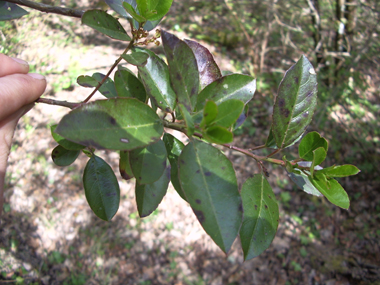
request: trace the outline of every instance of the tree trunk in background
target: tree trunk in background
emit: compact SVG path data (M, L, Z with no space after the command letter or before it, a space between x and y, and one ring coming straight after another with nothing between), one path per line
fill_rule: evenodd
M353 37L356 26L356 15L357 5L355 1L353 0L346 0L345 20L346 19L347 21L346 25L346 29L347 41L348 41L347 46L347 52L351 52L353 40Z
M317 65L318 65L322 62L323 58L323 51L322 36L321 31L322 31L321 27L320 12L319 4L319 0L308 0L306 1L311 11L311 16L312 22L314 29L313 35L314 43L314 50L316 58Z

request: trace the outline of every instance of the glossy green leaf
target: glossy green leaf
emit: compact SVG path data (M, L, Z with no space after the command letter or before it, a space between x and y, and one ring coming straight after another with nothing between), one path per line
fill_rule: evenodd
M239 117L241 113L242 113L244 108L244 104L242 101L235 99L230 99L219 104L218 109L217 117L215 118L214 123L215 124L228 128L233 124L234 124Z
M221 72L212 55L208 49L197 42L185 39L184 41L192 50L195 56L197 63L199 75L200 81L199 79L200 85L200 90L204 89L208 85L218 79L222 77Z
M99 83L96 79L91 76L86 75L82 75L77 78L77 82L80 86L88 88L91 88L96 87Z
M154 28L158 26L159 23L161 22L162 18L154 21L152 21L148 20L144 25L144 27L143 25L144 30L149 31L153 30Z
M256 87L256 79L252 78L251 76L239 74L231 74L218 79L204 88L199 94L197 98L196 110L200 110L203 109L206 99L212 100L218 105L227 100L232 99L237 99L242 101L245 103L249 102L253 98Z
M117 97L117 93L114 82L113 81L111 78L107 77L107 78L98 91L103 95L108 98L112 98ZM101 73L95 73L92 75L92 79L93 78L99 82L99 83L104 79L105 75Z
M213 143L222 144L229 143L233 141L233 135L230 131L223 127L218 125L215 125L208 128L204 131L202 133L204 136L204 138Z
M123 17L128 19L132 19L131 15L129 15L123 6L123 3L126 2L130 4L134 9L137 7L136 0L105 0L106 4L113 10Z
M105 75L100 73L95 73L91 76L80 76L77 78L77 82L80 86L85 87L93 88L98 86L99 83L104 79ZM103 95L108 98L110 98L117 97L117 93L116 91L114 82L109 78L107 78L98 91Z
M320 134L316 132L310 132L303 137L298 148L299 156L299 157L304 159L305 160L312 161L313 159L313 151L320 147L323 147L327 153L328 147L328 143L326 139L320 136Z
M173 1L174 0L136 0L138 9L141 15L148 19L152 21L161 19L164 16L168 13Z
M328 189L329 189L331 185L330 181L332 180L327 179L327 178L323 173L317 172L314 174L314 178L315 178L321 181L322 184L323 182L324 187Z
M163 126L161 120L153 110L147 105L133 98L113 98L106 100L100 100L88 103L71 111L71 112L63 117L55 131L68 140L87 146L94 147L98 149L131 150L137 148L146 146L159 140L163 132Z
M87 10L82 17L82 24L86 25L112 38L125 41L131 41L131 39L117 19L112 16L101 10Z
M190 47L184 42L180 40L174 35L165 31L161 31L161 36L164 49L168 61L170 78L173 89L177 95L178 103L183 104L190 113L193 111L196 103L199 87L199 76L196 58Z
M54 163L59 166L67 166L73 163L77 158L80 152L79 150L68 150L63 147L64 146L58 145L53 150L51 156Z
M130 152L130 163L132 171L136 180L138 184L148 184L152 183L156 181L162 176L167 165L167 154L164 142L160 139L159 141L144 148L137 149Z
M194 213L206 232L224 252L228 252L238 233L241 224L242 216L241 200L238 189L236 176L232 164L228 159L221 151L206 143L196 140L194 140L185 146L179 158L179 175L181 186Z
M28 12L17 5L16 4L4 1L0 1L0 21L4 21L9 20L16 19L20 18L25 15L29 13Z
M119 166L119 171L122 178L126 180L129 180L134 177L132 170L130 166L129 157L129 151L120 151Z
M247 103L244 107L243 111L239 116L235 123L232 126L232 131L234 131L243 125L246 120L248 116L249 111L249 107Z
M181 187L178 176L178 158L180 155L184 146L184 144L179 140L172 135L167 133L165 133L163 137L163 141L164 141L167 152L168 157L171 167L171 181L173 186L177 192L181 197L183 200L187 201L186 197Z
M328 167L318 171L319 174L319 172L324 174L328 177L344 177L358 174L360 171L356 166L352 165L342 165L340 166L334 166Z
M316 148L318 149L313 150L313 158L312 163L310 169L311 176L313 176L314 170L314 169L316 166L321 164L325 159L327 154L325 149L322 147Z
M278 92L274 106L273 113L273 120L272 124L273 134L278 148L284 148L293 144L295 140L301 136L311 121L316 106L317 96L317 79L315 71L313 67L306 57L302 56L299 61L286 72L284 77L279 86Z
M323 180L319 179L318 180L318 177L311 178L313 177L309 176L309 179L314 186L332 203L342 208L347 209L349 208L350 203L349 198L347 194L341 185L334 179L332 179L328 180L329 184L327 188L327 186Z
M277 201L270 185L263 174L256 174L253 178L249 178L243 185L241 191L241 197L243 204L243 208L244 212L242 225L240 231L240 238L245 260L247 260L258 256L270 246L276 234L279 222L279 211Z
M51 129L51 134L53 138L57 143L63 147L68 150L81 150L86 147L85 146L72 142L68 140L56 133L55 134L55 130L57 126L57 124L53 125L52 125L50 129Z
M123 17L129 19L133 19L131 15L127 13L127 12L123 6L123 3L126 2L130 4L135 10L137 6L136 0L105 0L106 3L116 12ZM158 25L161 20L162 19L159 19L155 21L148 21L144 24L143 28L147 31L151 31L153 29ZM138 22L134 20L132 20L133 24L135 28L138 28L139 26Z
M277 149L277 146L273 135L273 131L272 128L271 128L267 139L265 145L266 147L270 148Z
M115 74L114 78L115 86L118 97L128 97L135 98L143 102L146 102L146 94L145 89L142 83L129 69L125 68L120 68Z
M170 181L170 167L165 170L163 175L156 181L150 184L138 185L140 184L136 183L135 190L136 202L139 214L141 218L149 216L158 206L161 202L167 191L168 185Z
M318 189L314 187L314 186L310 181L307 174L303 173L300 169L295 168L293 173L288 173L288 174L291 179L300 189L309 194L319 197L323 195L318 191Z
M132 65L137 66L144 66L147 62L148 57L149 59L149 55L145 53L137 52L135 52L131 54L122 54L122 58Z
M214 122L218 114L218 107L213 101L209 100L208 99L203 110L203 117L200 126L202 128L209 125Z
M194 133L195 130L194 123L193 119L190 114L186 108L183 104L179 104L179 106L178 106L180 110L181 114L185 121L186 127L187 128L186 131L188 137L191 137Z
M83 179L83 183L85 191L86 199L92 210L98 217L106 221L111 220L118 210L120 199L120 191L117 179L112 169L104 160L94 154L88 162L84 170Z
M170 81L169 75L169 71L168 67L163 60L151 51L144 49L139 48L135 48L134 51L148 54L149 56L146 66L138 66L139 75L145 87L146 92L159 108L166 112L173 112L176 104L176 95L171 86Z
M126 2L125 2L122 4L126 11L131 15L133 19L140 23L143 23L147 21L148 20L144 17L138 14L134 7L128 3Z

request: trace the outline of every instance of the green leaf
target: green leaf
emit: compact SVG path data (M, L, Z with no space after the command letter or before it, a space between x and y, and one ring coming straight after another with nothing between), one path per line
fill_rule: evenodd
M203 128L209 125L214 122L218 114L218 106L213 101L209 100L207 100L205 106L203 110L203 117L199 127Z
M120 199L120 191L117 179L112 169L104 160L94 154L88 162L85 168L83 176L83 184L87 201L95 215L104 220L107 221L111 220L118 210Z
M295 140L301 136L311 121L316 106L317 94L317 79L315 71L313 67L306 57L302 56L299 61L288 70L285 75L279 86L278 92L274 106L272 128L277 147L281 149L291 145Z
M133 6L126 2L125 2L122 4L125 9L137 22L142 23L146 22L147 20L147 19L137 13L137 12Z
M273 131L271 127L266 143L265 144L266 147L270 148L277 149L277 146L273 135Z
M149 55L145 53L138 52L134 52L131 54L122 54L122 58L132 65L137 66L144 66L147 62L148 57L149 59Z
M98 91L103 95L108 98L112 98L117 97L117 94L114 82L113 81L111 78L107 77L106 81L105 81L99 89ZM99 83L104 79L105 75L101 73L95 73L92 75L92 79L93 78ZM95 88L97 86L96 84Z
M119 166L119 171L122 178L126 180L129 180L134 177L130 164L129 159L129 152L127 151L120 151Z
M349 198L347 194L341 185L334 179L332 179L328 180L329 184L330 187L327 187L326 183L322 180L317 177L311 178L313 177L309 176L309 179L314 186L332 203L344 209L348 209L350 204Z
M195 140L185 146L179 158L179 175L181 186L194 213L206 232L224 252L228 252L238 233L241 224L242 216L241 199L239 194L235 172L231 162L225 157L221 151L206 143Z
M249 106L246 104L244 107L243 111L239 116L235 123L232 126L232 131L234 131L238 129L239 127L243 125L246 120L248 116L249 110Z
M184 41L192 50L195 56L197 63L200 81L200 90L204 89L208 85L218 79L222 77L221 72L212 55L208 49L197 42L185 39Z
M53 150L51 156L54 163L59 166L67 166L73 163L77 158L80 152L79 150L68 150L63 147L64 146L58 145Z
M204 136L204 138L213 143L222 144L229 143L233 141L233 135L230 131L223 127L218 125L215 125L208 128L204 131L202 133Z
M288 173L291 172L289 173L293 172L294 167L295 168L291 163L291 162L286 159L286 155L284 155L282 159L285 163L285 168Z
M137 0L137 6L140 13L142 15L149 20L154 21L154 20L158 20L160 19L168 13L172 4L173 0Z
M293 173L288 173L288 174L291 179L300 189L309 194L319 197L323 195L317 190L319 189L315 188L308 178L308 176L299 169L295 168L293 171Z
M134 9L137 7L136 0L105 0L106 4L113 10L123 17L127 19L132 19L131 15L127 13L127 12L123 6L123 3L126 2L130 4Z
M140 185L136 182L135 191L137 208L138 208L139 215L141 218L149 216L158 206L161 202L167 191L168 185L170 181L170 168L166 168L165 172L157 181L150 184Z
M190 47L185 43L172 34L161 30L161 36L164 49L168 61L170 78L173 89L177 95L178 103L183 104L190 113L193 112L196 103L199 87L199 76L196 58Z
M344 177L358 174L360 171L356 166L352 165L343 165L341 166L334 166L328 167L318 171L318 173L322 173L326 175L328 177Z
M237 99L242 101L246 104L248 102L253 98L256 87L256 79L252 78L251 76L239 74L231 74L218 79L204 88L199 94L197 98L196 110L200 110L203 109L206 99L212 100L218 105L227 100L232 99Z
M247 260L258 256L269 247L273 240L277 231L279 220L279 211L277 201L270 185L263 174L257 174L252 178L250 178L243 184L241 192L241 197L243 204L243 208L244 212L242 225L240 231L240 238L245 260Z
M130 163L132 171L136 180L138 184L148 184L152 183L156 181L162 176L167 165L167 154L164 142L160 139L158 142L150 145L145 148L141 148L134 150L130 152Z
M16 19L20 18L25 15L29 13L28 12L17 5L13 3L11 3L4 1L0 1L0 21L4 21L9 20Z
M313 150L313 158L312 163L310 169L311 176L313 176L314 170L314 169L316 166L321 164L325 159L327 154L324 148L322 147L316 148L318 149Z
M112 98L107 100L100 100L88 103L71 111L71 112L63 117L55 131L65 138L76 143L100 149L130 150L149 145L159 140L163 132L163 126L161 120L153 110L147 105L133 98Z
M233 124L234 124L239 117L241 113L242 113L244 108L244 104L242 101L235 99L230 99L219 104L217 116L214 122L214 124L215 124L228 128Z
M168 67L163 60L151 51L144 49L138 48L134 48L134 51L144 53L150 55L145 66L138 66L139 75L145 87L146 92L159 108L166 112L173 112L176 104L176 95L172 88L170 84L169 71Z
M169 161L171 166L171 181L173 185L173 186L177 192L181 197L183 200L187 201L186 197L181 187L178 176L178 158L180 155L184 146L184 144L179 140L172 135L167 133L165 133L163 137L163 141L165 144Z
M123 68L116 71L114 78L115 86L118 97L128 97L135 98L145 103L146 101L146 94L145 89L142 83L128 68Z
M123 17L129 19L133 19L133 17L129 14L127 12L123 6L122 4L125 2L129 3L135 10L137 6L136 1L137 0L105 0L105 1L111 8L112 9ZM160 23L161 19L154 21L148 21L144 24L143 28L147 31L151 31L153 29ZM135 28L139 28L139 25L137 21L133 20L133 24Z
M91 76L86 75L82 75L77 78L77 82L80 86L88 88L91 88L96 87L99 83L96 79Z
M305 159L303 160L312 161L313 159L313 151L322 146L327 153L328 147L328 143L326 139L320 136L320 134L316 132L310 132L303 137L301 141L298 149L299 155L299 157Z
M72 142L68 140L56 133L55 134L55 130L57 126L57 124L53 125L52 125L50 129L51 129L51 134L53 138L57 143L63 147L68 150L81 150L86 147L85 146Z
M104 79L105 75L100 73L95 73L91 76L80 76L77 78L77 82L80 86L85 87L97 87L102 80ZM108 98L110 98L117 97L117 93L116 91L114 82L108 77L99 89L98 91L103 95Z
M161 22L162 18L154 21L152 21L148 20L144 25L143 28L144 30L149 31L153 30L156 26L159 26L157 25Z
M194 123L193 119L190 114L186 108L183 104L179 104L179 108L182 116L184 118L187 130L186 130L188 138L189 137L191 137L194 133L195 130Z
M82 19L82 24L86 25L112 38L125 41L131 41L131 39L117 19L112 16L101 10L88 10L83 14Z

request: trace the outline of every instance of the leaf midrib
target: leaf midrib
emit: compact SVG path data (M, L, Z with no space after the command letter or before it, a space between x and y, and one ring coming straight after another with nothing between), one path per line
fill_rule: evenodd
M282 143L280 148L283 148L285 144L287 136L287 134L289 130L290 126L292 123L293 116L296 106L297 105L303 102L306 98L306 97L301 101L297 103L296 102L300 92L301 87L306 84L310 80L311 76L309 76L309 77L305 83L301 85L301 84L298 86L297 95L295 99L296 99L292 109L291 115L291 119L289 119L289 124L288 122L287 126ZM299 79L301 83L303 76L303 74L302 73ZM302 72L304 68L304 66L303 65L302 68Z
M208 199L211 205L212 211L214 215L218 227L219 233L219 234L223 243L223 247L224 247L223 251L225 251L225 244L222 233L221 234L219 221L217 218L216 211L213 203L212 202L212 197L211 199L209 188L207 182L205 178L206 177L203 170L200 159L195 146L195 144L193 141L193 146L196 157L196 160L200 168L200 170L202 174L203 181L208 191L207 192L206 190Z

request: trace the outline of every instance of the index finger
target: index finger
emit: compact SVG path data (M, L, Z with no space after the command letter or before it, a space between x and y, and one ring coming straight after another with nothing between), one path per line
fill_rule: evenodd
M14 58L12 58L0 53L0 77L6 76L12 74L18 73L20 74L24 74L28 73L29 69L29 66L27 62L20 59Z

